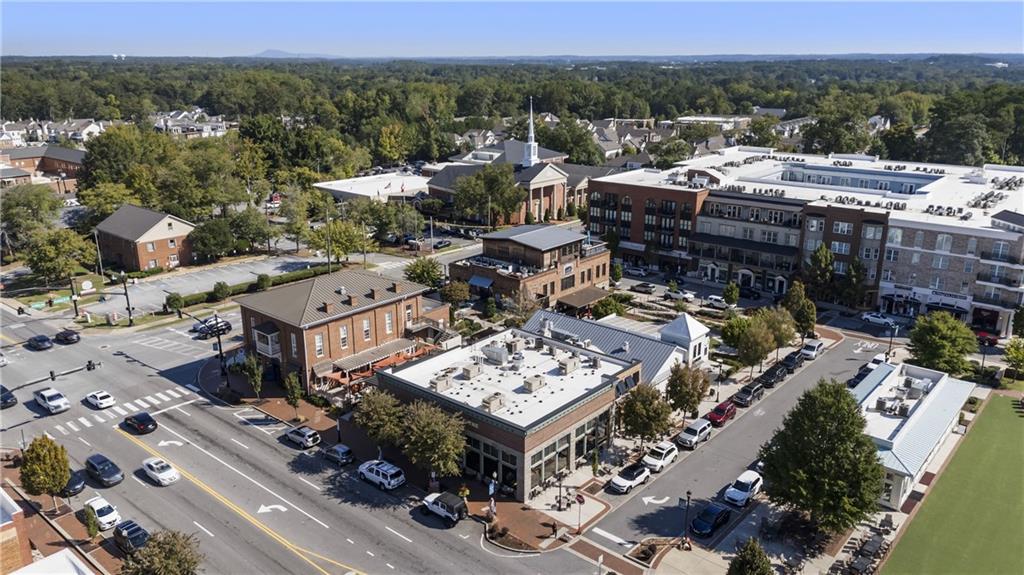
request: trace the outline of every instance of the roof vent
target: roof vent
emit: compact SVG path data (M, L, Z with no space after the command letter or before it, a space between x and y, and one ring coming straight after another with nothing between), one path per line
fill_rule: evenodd
M482 348L481 351L489 362L498 365L503 365L509 361L509 351L504 346L496 345L487 345Z
M345 286L341 286L335 290L336 293L343 296L347 295L347 289Z
M628 354L630 351L630 345L628 340L625 340L623 343L621 348L623 353Z

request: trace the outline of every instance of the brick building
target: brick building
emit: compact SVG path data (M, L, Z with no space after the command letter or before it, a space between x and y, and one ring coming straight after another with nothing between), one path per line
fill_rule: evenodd
M282 377L289 372L297 372L309 391L320 391L341 386L382 360L413 355L417 349L416 334L421 333L435 342L443 336L449 306L422 296L431 288L403 280L393 280L362 271L340 271L237 298L241 311L245 348L260 357L271 371Z
M603 242L593 242L586 236L559 226L543 224L535 224L505 229L482 236L483 246L481 255L457 261L448 266L450 279L468 282L473 291L479 294L535 302L544 308L557 304L577 310L585 308L607 295L601 288L609 283L610 255Z
M25 519L23 510L8 493L6 488L0 491L0 573L11 573L24 566L32 563L32 553L27 531L24 524Z
M126 203L96 226L96 235L100 256L104 262L129 271L158 268L170 269L191 263L192 256L189 235L196 226L177 217Z

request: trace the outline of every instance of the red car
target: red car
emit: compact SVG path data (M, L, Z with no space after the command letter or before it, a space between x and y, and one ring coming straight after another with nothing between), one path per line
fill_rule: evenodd
M720 427L736 415L736 406L729 400L721 403L717 406L708 414L704 417L715 427Z

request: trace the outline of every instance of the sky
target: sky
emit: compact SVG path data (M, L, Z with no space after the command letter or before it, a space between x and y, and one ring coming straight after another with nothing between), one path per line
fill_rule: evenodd
M409 3L393 2L132 2L16 2L5 0L0 5L1 55L51 56L56 55L202 56L249 56L269 49L350 57L452 57L578 55L582 56L756 54L918 53L1024 52L1024 1L981 3L929 2L633 2L629 1L544 3L500 2Z

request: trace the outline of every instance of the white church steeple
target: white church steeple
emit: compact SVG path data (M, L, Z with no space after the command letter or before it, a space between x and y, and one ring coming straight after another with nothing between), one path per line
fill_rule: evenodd
M538 147L535 141L534 124L532 101L532 95L530 98L530 110L527 141L524 147L524 155L522 163L523 167L528 168L533 166L539 163Z

